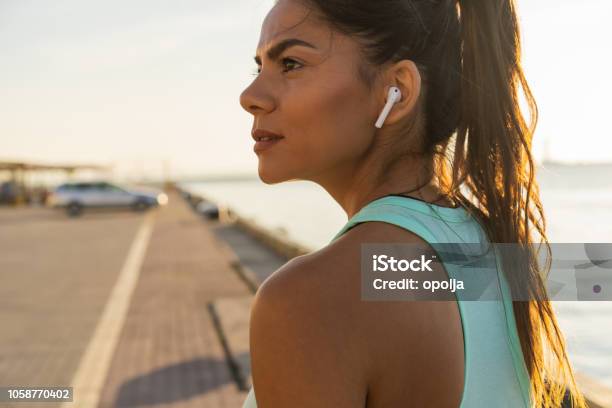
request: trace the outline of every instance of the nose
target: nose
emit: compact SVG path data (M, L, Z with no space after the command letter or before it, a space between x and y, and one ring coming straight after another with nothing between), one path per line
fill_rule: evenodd
M268 113L275 109L274 108L275 104L274 99L265 88L261 80L261 77L258 77L240 94L240 103L244 110L254 115L264 112Z

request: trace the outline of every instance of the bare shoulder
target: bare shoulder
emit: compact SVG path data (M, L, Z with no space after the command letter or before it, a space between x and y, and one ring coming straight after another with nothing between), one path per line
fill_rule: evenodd
M333 291L322 277L325 269L320 258L313 253L292 260L278 270L261 285L255 297L251 311L250 334L251 370L258 407L346 407L363 406L366 397L367 383L360 356L361 347L350 338L351 332L350 323L346 318L346 308L340 307L343 303L332 297Z
M361 301L361 244L366 243L390 243L401 242L426 244L420 237L406 230L386 223L368 222L355 227L331 244L315 252L294 258L273 273L260 287L255 298L255 306L266 304L277 306L282 305L296 313L305 312L321 312L326 311L326 315L335 314L334 318L341 317L344 322L351 316L363 321L360 308L368 304Z
M331 244L316 252L295 258L278 270L263 283L256 295L251 314L251 345L253 380L258 398L271 406L296 406L296 397L307 406L353 406L366 404L371 407L397 404L404 400L415 402L430 391L463 380L463 343L460 320L456 304L452 302L367 302L361 300L361 243L426 243L414 233L386 223L368 222L355 227ZM317 400L315 395L334 395L335 400ZM442 384L438 377L437 370L446 372ZM442 266L438 266L438 273L444 273Z

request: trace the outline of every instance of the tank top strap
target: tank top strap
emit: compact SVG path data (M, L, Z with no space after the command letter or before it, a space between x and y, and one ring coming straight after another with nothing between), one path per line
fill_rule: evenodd
M438 243L443 242L437 234L432 233L431 229L432 225L442 222L457 223L464 223L471 219L469 213L462 207L453 208L434 205L411 197L390 195L375 200L369 203L352 216L336 235L332 238L331 243L357 225L364 222L373 221L385 222L403 228L408 229L430 243Z

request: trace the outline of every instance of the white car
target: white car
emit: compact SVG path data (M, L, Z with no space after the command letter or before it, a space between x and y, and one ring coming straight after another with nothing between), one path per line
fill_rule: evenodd
M49 206L65 208L69 216L76 216L81 214L84 208L123 207L128 207L138 211L142 211L154 206L165 205L168 199L166 194L160 191L152 189L132 188L121 186L103 181L101 182L86 182L66 183L61 185L56 188L49 198Z

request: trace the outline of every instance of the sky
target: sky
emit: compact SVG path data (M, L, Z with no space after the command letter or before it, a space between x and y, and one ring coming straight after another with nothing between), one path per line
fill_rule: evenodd
M230 0L214 2L205 0L162 1L158 0L102 1L64 0L45 1L25 0L0 0L0 160L28 160L49 163L94 163L114 166L116 174L140 177L234 174L256 174L257 162L250 133L253 118L239 105L239 95L253 79L253 59L263 18L273 4L273 0ZM612 37L612 27L606 20L612 12L612 2L605 0L572 1L568 0L518 0L523 38L524 68L540 109L540 119L534 142L535 157L561 161L612 161L612 136L606 122L612 85L609 69L612 61L608 40Z

